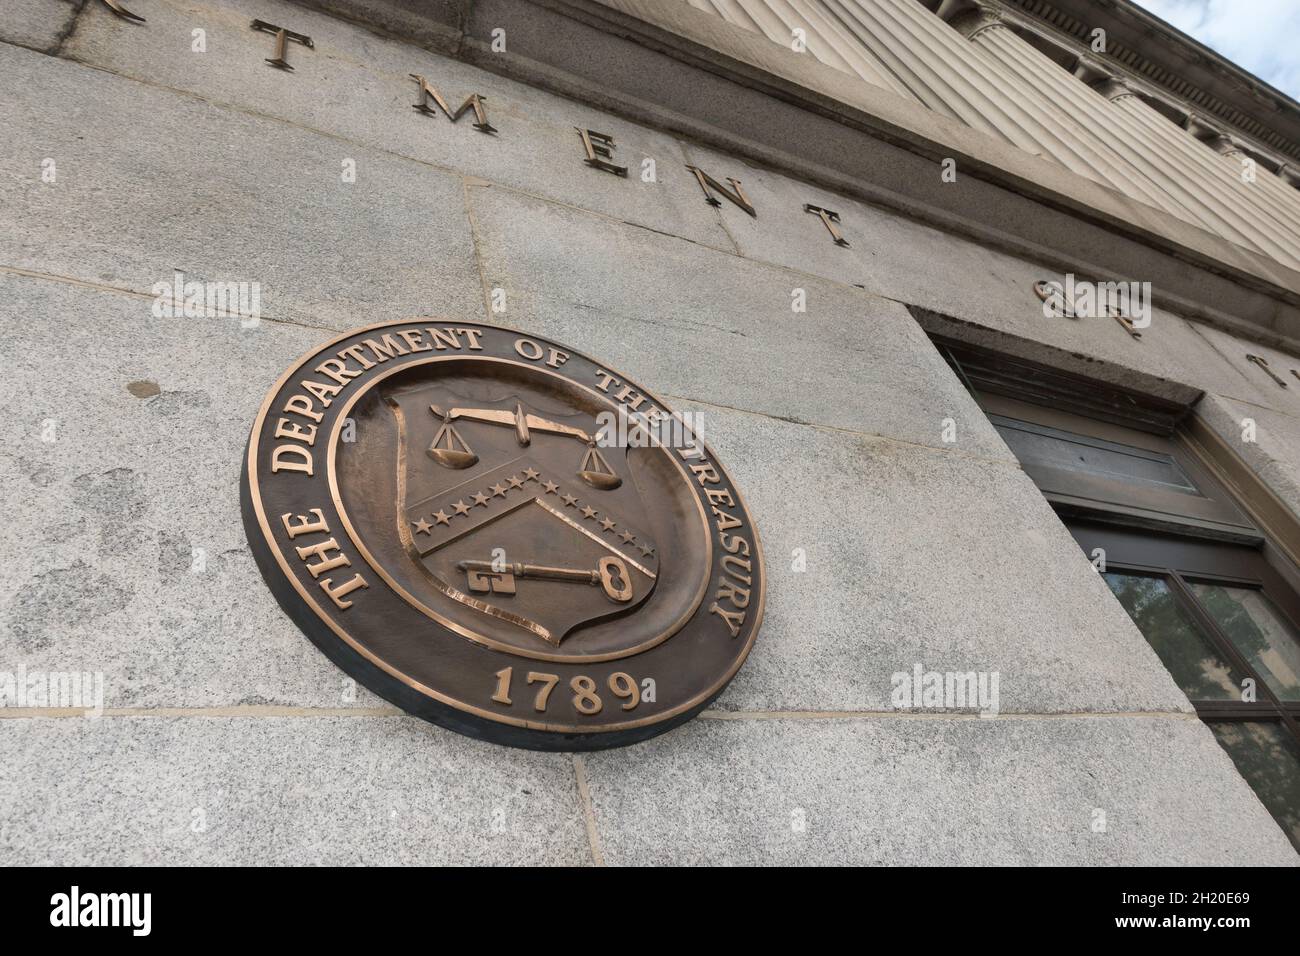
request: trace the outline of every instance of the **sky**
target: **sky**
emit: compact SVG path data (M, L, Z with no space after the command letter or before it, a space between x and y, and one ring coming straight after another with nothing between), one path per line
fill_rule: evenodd
M1133 0L1136 4L1166 21L1296 100L1300 100L1300 0Z

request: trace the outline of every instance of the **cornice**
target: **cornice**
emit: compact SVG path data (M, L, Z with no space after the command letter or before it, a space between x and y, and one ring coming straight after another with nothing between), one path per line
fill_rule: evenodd
M1200 112L1232 127L1237 133L1258 142L1263 150L1300 160L1300 103L1127 0L1000 0L1009 7L1087 47L1092 30L1099 27L1107 31L1107 50L1103 58L1112 66L1131 73L1177 100L1189 114Z

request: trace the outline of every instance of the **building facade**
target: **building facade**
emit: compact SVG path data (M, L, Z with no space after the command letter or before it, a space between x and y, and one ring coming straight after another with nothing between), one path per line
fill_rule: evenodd
M0 23L3 336L5 535L0 674L0 847L6 863L694 863L1295 865L1300 821L1300 105L1124 1L1073 0L11 0ZM509 327L604 360L696 419L744 496L766 551L766 609L753 651L724 692L693 721L641 744L577 755L512 749L470 739L407 715L336 668L306 640L263 582L242 527L239 482L250 426L269 388L298 357L357 327L416 317Z

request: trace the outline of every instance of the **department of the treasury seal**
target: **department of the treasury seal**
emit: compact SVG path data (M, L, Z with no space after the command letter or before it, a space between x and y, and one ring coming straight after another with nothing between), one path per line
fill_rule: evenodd
M261 571L285 611L328 657L363 685L412 714L468 735L514 746L551 750L598 749L640 741L686 721L706 706L737 672L752 647L762 618L765 594L761 548L754 523L728 473L688 419L609 366L542 337L499 327L438 319L417 319L356 329L305 356L272 387L253 424L241 484L245 530Z

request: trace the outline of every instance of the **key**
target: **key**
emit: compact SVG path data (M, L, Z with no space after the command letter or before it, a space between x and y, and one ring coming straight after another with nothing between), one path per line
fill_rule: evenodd
M515 578L528 578L580 582L601 586L607 596L616 602L625 603L633 598L633 587L628 569L621 558L610 556L600 559L595 570L559 568L519 563L501 565L500 571L489 561L461 561L458 565L459 569L466 572L470 589L479 592L515 593Z

